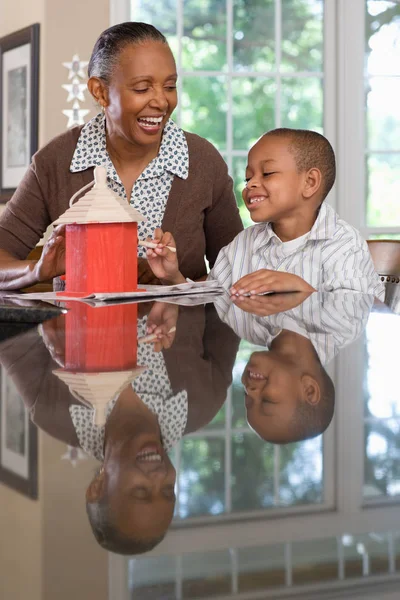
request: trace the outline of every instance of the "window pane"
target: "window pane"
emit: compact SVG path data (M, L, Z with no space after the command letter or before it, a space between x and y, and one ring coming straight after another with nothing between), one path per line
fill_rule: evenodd
M282 42L281 67L282 71L323 71L323 0L282 0Z
M399 2L378 0L367 0L366 25L366 62L368 75L400 75L400 46L399 42L400 34L400 7Z
M399 459L400 451L400 420L389 419L384 421L383 419L378 421L367 421L365 424L365 465L364 488L364 497L367 498L382 496L398 496L400 493L400 463Z
M226 122L227 100L226 82L224 77L185 77L183 83L183 92L180 99L181 107L181 125L183 129L196 133L205 138L213 144L220 150L226 149Z
M184 12L184 36L182 40L182 65L184 70L213 70L220 71L226 68L226 0L186 0L183 4Z
M296 542L292 544L293 582L295 585L322 581L336 580L338 571L337 562L337 542L335 538L329 538L328 539L301 541L303 542Z
M400 495L400 393L398 387L392 383L393 379L393 374L398 368L398 354L395 347L395 343L400 337L400 320L399 316L388 313L375 312L371 314L364 337L366 357L365 361L366 367L364 387L365 416L364 435L365 444L364 455L364 498L372 498L382 496ZM384 332L391 331L391 342L387 337Z
M255 510L275 506L274 485L274 452L273 445L266 443L252 432L245 434L234 434L232 441L232 507L234 511L240 511Z
M280 458L281 468L279 498L282 505L291 506L297 504L314 504L323 502L323 452L322 435L314 439L285 445L280 448L281 454Z
M246 207L242 198L242 191L245 185L245 173L247 162L247 157L234 157L232 163L232 174L234 181L234 189L238 206L239 208L241 218L245 226L248 226L254 224L250 217L250 214ZM238 377L238 383L240 387L243 396L243 388L241 385L240 380L243 370ZM247 358L243 365L243 369L247 361Z
M184 438L181 444L181 466L179 476L179 511L178 518L184 518L203 515L217 515L225 512L224 483L224 471L225 439L221 438L196 439Z
M279 506L292 506L296 504L317 504L322 502L323 498L322 450L321 438L312 440L290 444L279 447L280 455L278 460L274 452L274 445L267 443L252 432L244 434L234 434L232 444L232 473L233 477L232 496L232 506L234 511L254 510ZM279 461L280 480L274 484L274 474L276 467L275 460Z
M249 2L246 0L234 0L234 7L233 22L234 32L233 51L234 69L238 71L271 71L275 69L275 0L261 0Z
M315 78L282 78L281 99L281 122L283 127L297 128L302 129L310 129L322 133L323 123L323 84L322 80Z
M254 547L238 549L239 577L239 592L245 592L285 585L285 565L284 544L279 545L271 545L264 547Z
M342 536L342 542L344 547L345 567L345 574L346 578L357 577L382 573L387 573L389 567L387 534L377 534L365 534L354 536L348 535Z
M211 598L218 595L229 594L231 587L231 563L229 551L225 551L201 553L191 553L187 554L182 557L183 580L182 592L185 599L194 598Z
M148 557L145 555L134 559L130 559L128 564L129 588L132 598L163 598L163 600L175 600L176 596L175 578L176 570L176 559L172 556Z
M371 154L367 159L367 174L368 172L367 185L368 190L367 197L367 224L370 226L388 226L393 225L397 226L400 222L400 153L387 154L383 153L379 154Z
M178 49L176 31L177 33L177 0L166 0L161 3L155 4L154 0L131 0L131 20L141 22L150 23L162 32L167 37L175 56Z
M275 96L276 86L274 80L269 80L254 78L241 77L232 80L233 98L233 132L234 148L247 151L264 132L275 127Z
M372 234L368 236L368 239L381 239L400 240L400 233L396 234Z
M367 92L368 122L368 148L372 150L400 150L400 78L383 78L371 78L369 81L369 88ZM400 154L397 161L400 167Z

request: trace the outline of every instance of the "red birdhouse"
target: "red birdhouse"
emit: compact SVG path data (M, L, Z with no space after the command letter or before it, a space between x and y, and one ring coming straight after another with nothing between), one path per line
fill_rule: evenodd
M94 171L94 187L73 205L71 198L70 207L54 224L66 224L66 283L65 294L83 296L97 292L125 292L137 290L137 245L138 241L137 222L145 220L140 213L123 199L107 187L107 175L105 167L96 167Z
M145 368L137 366L137 304L125 304L107 307L91 307L85 303L75 302L65 317L65 367L52 372L67 385L72 393L82 404L94 409L94 423L104 426L108 403L125 389Z

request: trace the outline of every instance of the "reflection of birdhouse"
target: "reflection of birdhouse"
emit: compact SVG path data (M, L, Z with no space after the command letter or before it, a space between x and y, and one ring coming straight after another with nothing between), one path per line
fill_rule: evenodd
M106 421L107 406L110 401L117 396L139 375L144 371L145 367L138 367L130 371L125 371L94 373L82 373L67 371L63 369L58 369L52 372L67 385L70 391L81 403L94 410L93 420L95 425L99 426L103 426Z
M138 211L107 187L107 175L105 167L96 167L94 172L95 184L93 188L67 210L54 224L66 224L66 293L84 295L96 292L118 292L133 291L137 289L137 222L145 220Z
M137 366L137 304L124 304L106 307L92 307L84 303L74 302L72 309L65 315L65 368L55 370L54 374L67 384L72 394L82 403L94 409L95 424L103 426L108 403L142 372L143 368Z

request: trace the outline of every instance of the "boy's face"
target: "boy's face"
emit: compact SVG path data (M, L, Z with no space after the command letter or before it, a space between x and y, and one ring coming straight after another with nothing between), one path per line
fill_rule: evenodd
M245 388L245 400L247 419L250 427L264 439L271 442L282 443L289 442L293 435L293 427L294 415L299 403L304 401L304 393L301 369L288 359L271 351L261 351L252 354L242 376L242 382Z
M242 193L243 198L253 221L258 222L275 222L288 217L295 217L302 209L302 193L305 182L305 173L299 173L292 153L288 150L289 142L287 138L282 138L272 135L265 135L250 149L246 171L246 178L247 184Z

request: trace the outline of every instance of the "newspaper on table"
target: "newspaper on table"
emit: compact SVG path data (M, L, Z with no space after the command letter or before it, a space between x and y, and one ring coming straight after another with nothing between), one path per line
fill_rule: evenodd
M180 284L167 286L159 285L143 285L139 284L137 290L130 292L121 292L95 293L84 296L68 295L68 292L60 294L55 292L43 292L23 294L24 299L65 302L63 301L83 301L92 304L105 304L121 302L138 301L148 301L154 299L171 299L181 297L187 297L192 299L186 304L194 304L197 298L203 304L205 296L211 295L215 297L223 293L223 288L214 280L208 280L206 281L194 282L190 281ZM21 294L10 294L6 297L21 297Z

